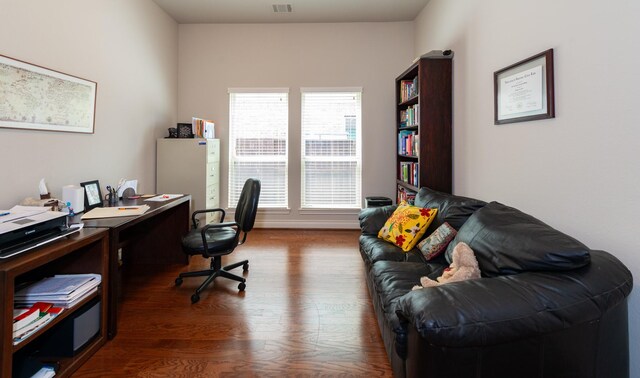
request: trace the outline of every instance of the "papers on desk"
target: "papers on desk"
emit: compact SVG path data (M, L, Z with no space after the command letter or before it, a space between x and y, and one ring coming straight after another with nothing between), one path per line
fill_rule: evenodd
M182 194L161 194L163 195L158 195L154 197L146 199L144 200L147 201L158 202L162 202L181 197L184 195Z
M99 207L95 208L84 214L81 217L82 220L104 218L116 217L131 216L142 215L151 208L147 205L140 205L138 206L131 206L109 207Z

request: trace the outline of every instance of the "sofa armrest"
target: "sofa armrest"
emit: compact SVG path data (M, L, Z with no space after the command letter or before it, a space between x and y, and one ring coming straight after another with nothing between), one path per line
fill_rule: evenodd
M632 289L632 277L630 271L617 259L604 251L591 251L592 262L587 266L567 272L528 272L515 275L476 279L412 291L400 298L397 304L396 313L404 327L413 326L429 344L450 347L469 347L489 345L516 340L569 328L575 325L597 320L611 308L624 301Z
M398 205L389 205L381 207L367 208L360 211L359 216L359 220L362 234L371 235L377 235L379 231L384 225L387 220L393 213L396 209Z

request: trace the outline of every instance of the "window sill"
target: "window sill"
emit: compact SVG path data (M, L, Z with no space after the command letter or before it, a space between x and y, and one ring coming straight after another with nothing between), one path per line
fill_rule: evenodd
M358 214L362 210L359 208L301 208L297 211L301 215L351 215Z

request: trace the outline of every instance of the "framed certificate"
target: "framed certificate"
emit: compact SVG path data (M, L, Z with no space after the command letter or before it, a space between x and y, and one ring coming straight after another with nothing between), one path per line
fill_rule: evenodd
M553 48L504 68L494 73L494 121L495 125L549 118L555 118L554 97Z

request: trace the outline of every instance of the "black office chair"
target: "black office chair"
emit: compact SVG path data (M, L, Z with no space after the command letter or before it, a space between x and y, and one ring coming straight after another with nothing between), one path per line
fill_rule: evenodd
M240 282L238 289L242 292L246 286L244 278L233 274L228 271L243 265L243 271L248 271L248 260L241 261L221 268L221 257L232 253L238 245L242 245L246 240L248 232L253 228L257 211L261 185L260 181L256 179L248 179L245 183L235 211L235 222L224 222L225 212L222 208L199 210L192 213L193 228L182 240L183 251L190 255L201 255L206 258L211 258L210 269L205 270L180 273L175 282L176 286L181 285L184 277L208 276L205 280L196 290L191 299L192 303L198 302L200 298L199 294L217 277L220 276ZM201 228L198 228L199 221L196 215L210 212L221 212L220 223L210 223Z

